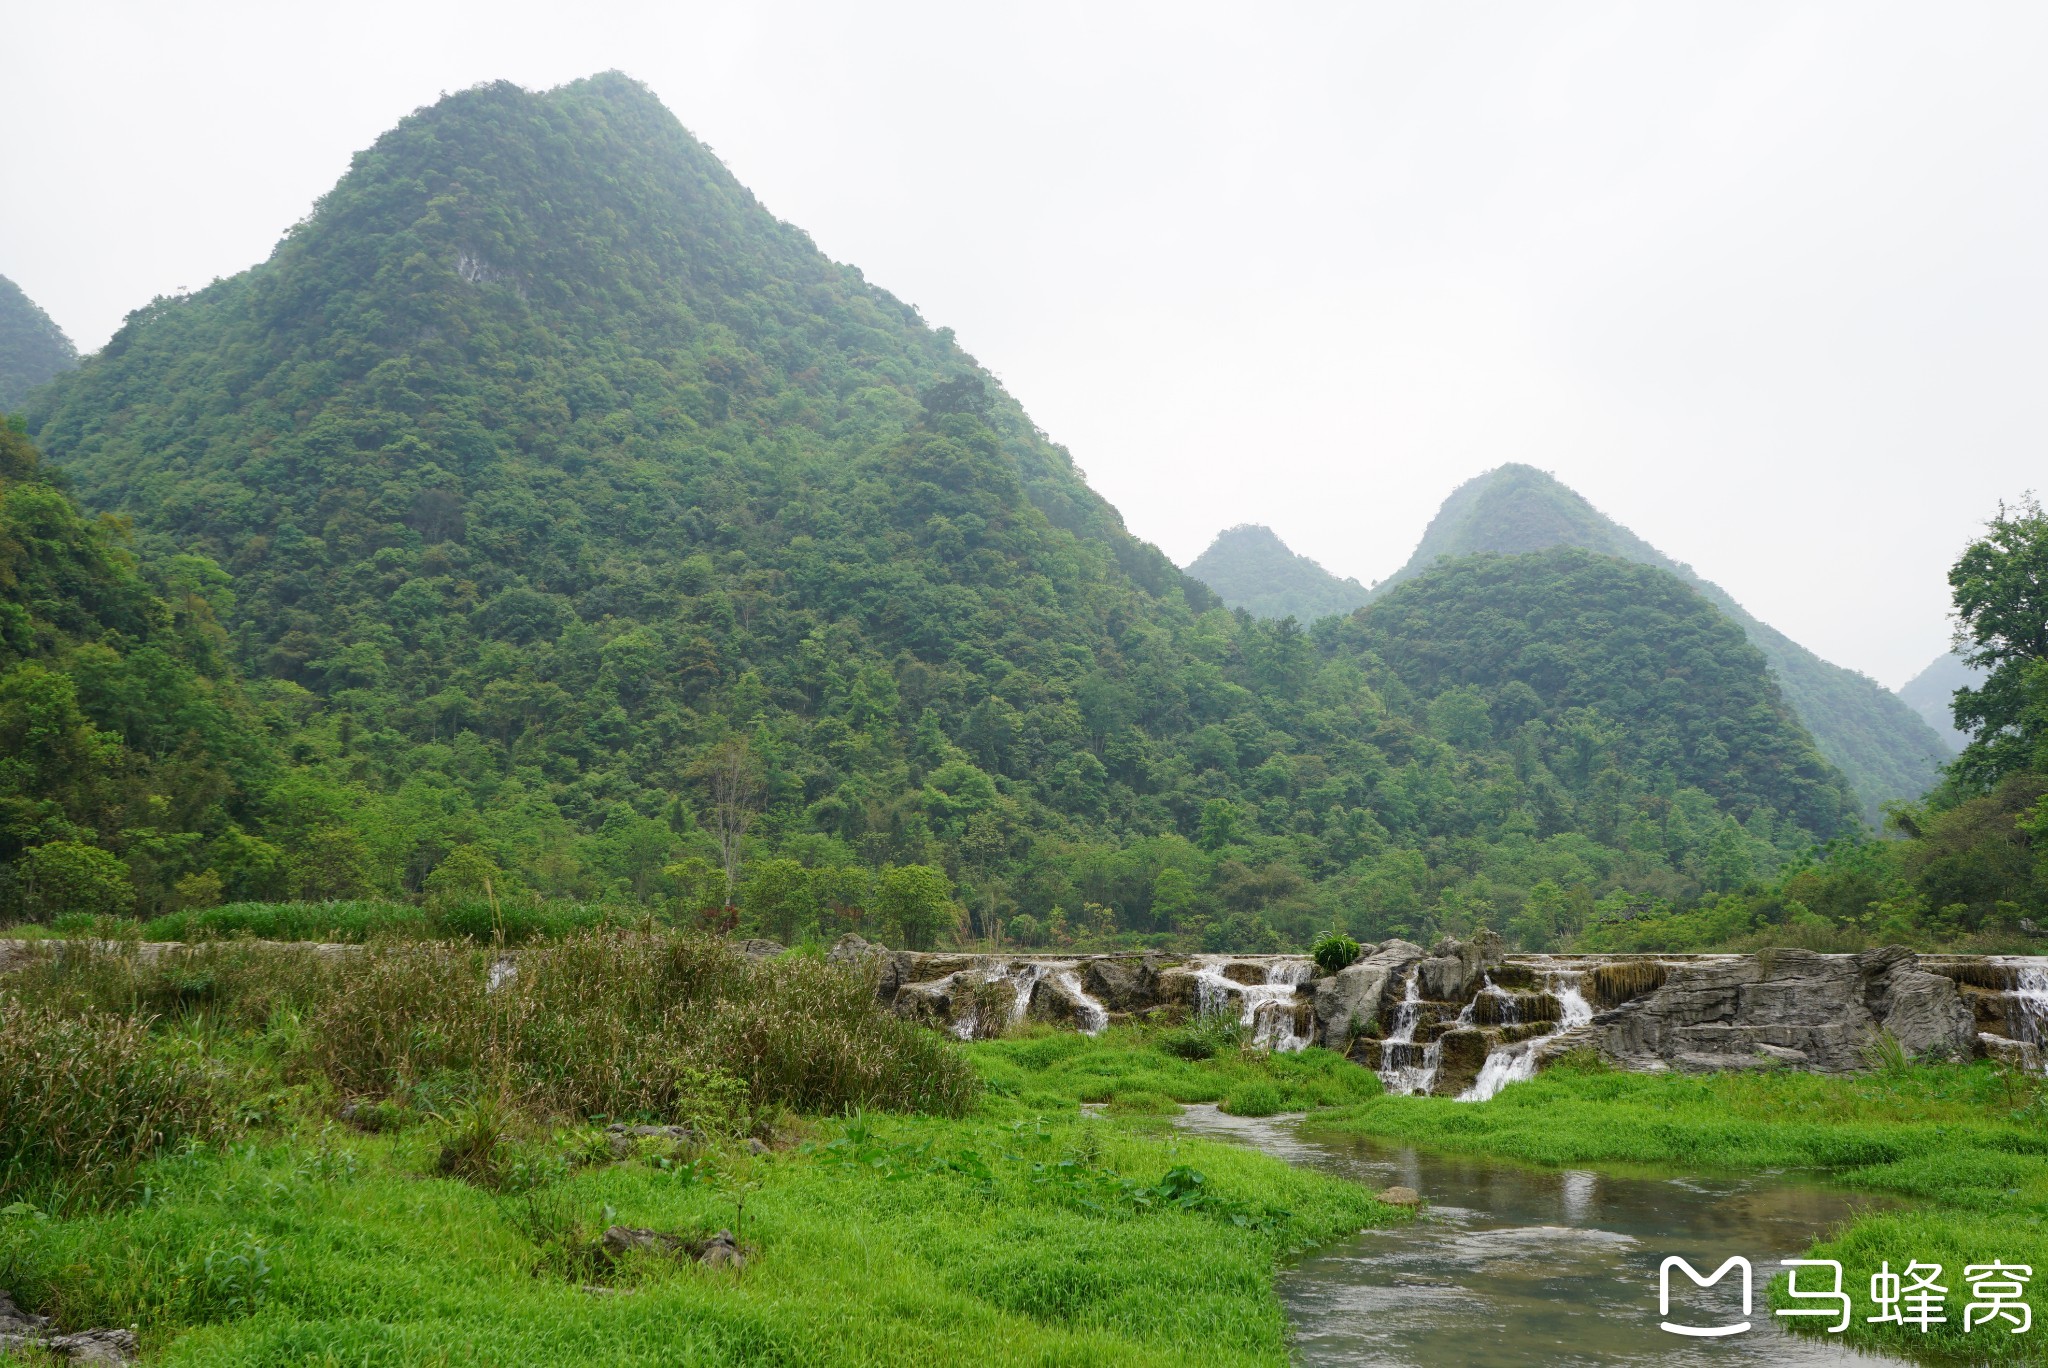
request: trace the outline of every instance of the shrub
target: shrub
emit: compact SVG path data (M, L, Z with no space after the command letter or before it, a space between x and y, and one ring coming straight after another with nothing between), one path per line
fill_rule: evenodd
M364 953L306 1025L313 1059L346 1095L387 1096L447 1074L502 1081L522 1103L548 1111L703 1122L708 1098L738 1128L778 1107L823 1111L860 1107L962 1113L975 1095L972 1066L942 1037L881 1010L869 973L799 956L764 964L745 959L720 939L605 930L532 945L519 954L518 972L491 988L490 951L423 944L374 947ZM743 1082L750 1113L737 1117L718 1080Z
M215 1075L186 1043L152 1038L146 1017L95 1012L71 1015L52 1005L0 1000L0 1202L27 1199L61 1208L117 1195L131 1182L136 1166L161 1146L185 1139L212 1140L225 1130L227 1109Z
M23 911L30 921L45 921L66 912L109 916L131 911L136 897L127 864L110 852L81 842L57 841L31 848L20 857L17 867Z
M1315 941L1311 950L1311 957L1325 975L1334 975L1355 962L1360 956L1361 948L1355 940L1341 932L1333 931Z
M1273 1083L1262 1080L1253 1080L1235 1086L1226 1095L1221 1105L1222 1110L1234 1116L1251 1117L1262 1117L1275 1115L1284 1109L1284 1102L1281 1092Z

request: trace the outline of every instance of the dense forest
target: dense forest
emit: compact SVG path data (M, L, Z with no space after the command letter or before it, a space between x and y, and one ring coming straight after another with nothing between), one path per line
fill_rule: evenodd
M1254 617L1274 619L1292 617L1303 623L1351 612L1366 603L1370 592L1354 579L1336 577L1313 560L1293 552L1270 528L1248 523L1221 531L1209 547L1185 568L1187 574L1213 590L1229 608L1243 608Z
M1467 482L1448 497L1407 563L1376 590L1382 592L1445 558L1484 553L1515 554L1566 545L1663 568L1679 576L1736 621L1766 658L1790 706L1811 733L1823 754L1843 772L1863 802L1865 817L1875 823L1885 802L1918 800L1932 788L1951 752L1940 736L1895 695L1867 677L1826 662L1745 611L1731 596L1596 510L1587 500L1548 474L1525 465L1507 464Z
M0 413L17 406L29 391L79 363L75 348L59 326L12 281L0 275Z
M1738 625L1668 569L1576 550L1455 558L1411 576L1358 613L1313 625L1232 610L1142 542L954 339L771 216L639 85L607 75L539 95L501 83L452 95L385 134L260 267L136 312L102 353L35 392L6 448L0 727L6 729L6 915L158 914L261 899L580 901L803 938L856 927L915 942L955 934L1035 945L1125 941L1261 950L1341 926L1364 939L1499 927L1532 947L1693 915L1811 868L1814 849L1865 850L1858 804Z

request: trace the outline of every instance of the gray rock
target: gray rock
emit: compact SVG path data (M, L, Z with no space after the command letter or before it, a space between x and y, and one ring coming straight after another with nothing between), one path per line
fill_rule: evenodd
M99 1328L70 1333L58 1333L49 1317L22 1312L5 1291L0 1291L0 1354L16 1354L26 1350L43 1350L75 1363L96 1364L127 1364L133 1362L139 1352L138 1337L132 1329Z
M1110 1011L1129 1012L1150 1006L1157 976L1145 962L1111 958L1094 958L1087 961L1082 971L1083 984L1087 991Z
M2035 1044L1992 1033L1980 1033L1979 1042L1986 1056L2010 1068L2027 1072L2040 1072L2043 1067L2042 1050Z
M615 1123L606 1127L606 1140L615 1158L629 1158L642 1140L675 1145L691 1145L696 1143L698 1137L690 1127L683 1125L629 1125L622 1123Z
M1451 940L1440 941L1430 957L1421 960L1419 986L1422 996L1434 1001L1461 1002L1469 998L1479 987L1487 969L1501 962L1504 951L1502 939L1492 932L1484 932L1470 941L1462 942Z
M120 1365L132 1363L139 1354L139 1341L135 1332L128 1329L94 1329L71 1334L53 1336L42 1342L45 1347L74 1363L85 1364Z
M1416 1208L1422 1204L1422 1199L1416 1189L1397 1185L1386 1189L1377 1194L1377 1200L1386 1205L1407 1208Z
M708 1267L730 1267L736 1269L744 1267L744 1255L730 1230L720 1230L700 1247L696 1254L697 1262Z
M1920 970L1912 954L1890 948L1853 957L1782 948L1755 956L1731 956L1671 963L1665 985L1595 1019L1598 1050L1611 1061L1630 1069L1676 1068L1696 1072L1790 1066L1826 1074L1864 1070L1882 1031L1889 1031L1915 1056L1968 1057L1977 1051L1974 1018L1950 979ZM1544 1049L1538 1061L1555 1053Z
M1893 963L1880 982L1883 990L1870 1008L1885 1030L1914 1058L1968 1060L1979 1051L1974 1013L1948 978L1919 969L1909 955Z
M760 938L750 938L738 942L736 947L741 954L750 959L758 960L773 958L785 953L786 947L772 940Z
M1033 1019L1080 1028L1094 1024L1089 1007L1069 986L1055 977L1049 975L1037 981L1028 1009L1028 1015Z
M1353 1039L1353 1021L1369 1033L1386 1025L1380 1020L1382 1003L1390 996L1397 997L1409 969L1424 955L1419 946L1393 939L1338 973L1316 981L1314 998L1315 1040L1326 1048L1344 1051Z
M744 1257L730 1230L721 1230L709 1237L695 1238L650 1229L614 1225L607 1228L602 1237L602 1245L607 1254L615 1258L633 1253L645 1253L687 1259L712 1267L743 1267Z

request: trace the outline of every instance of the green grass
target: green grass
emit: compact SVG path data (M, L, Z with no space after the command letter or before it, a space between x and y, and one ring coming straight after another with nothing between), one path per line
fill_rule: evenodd
M515 980L482 999L472 991L488 952L449 951L436 975L419 974L421 948L387 945L343 962L228 944L146 967L121 954L75 951L0 982L0 996L110 1034L104 1050L121 1068L157 1057L132 1037L148 1021L164 1060L203 1067L219 1087L230 1138L165 1144L138 1160L128 1147L91 1202L63 1202L64 1184L23 1187L0 1211L0 1288L66 1326L139 1325L150 1364L1283 1364L1288 1331L1271 1283L1279 1259L1374 1223L1406 1219L1358 1187L1239 1148L1176 1134L1165 1120L1181 1100L1235 1099L1264 1108L1358 1101L1378 1082L1334 1057L1266 1057L1241 1050L1232 1031L1114 1032L1101 1042L1040 1027L1019 1038L962 1047L809 980L792 987L696 943L611 934L531 950ZM729 1069L711 1093L650 1095L648 1120L690 1119L702 1139L615 1158L589 1111L612 1091L610 1024L642 1022L641 997L687 1005L702 1021L660 1026L679 1051L715 1038ZM694 1235L735 1228L750 1256L743 1274L643 1255L608 1266L594 1242L611 1222ZM923 1112L802 1114L803 1097L861 1096L863 1056L874 1071L972 1069L978 1088L876 1093ZM747 1113L721 1129L707 1107L720 1098ZM805 1083L806 1058L824 1059L835 1082ZM751 1154L744 1131L777 1138L771 1153ZM774 972L829 973L812 961Z
M1547 1165L1621 1164L1731 1171L1816 1169L1843 1185L1915 1199L1910 1209L1865 1215L1837 1237L1817 1245L1813 1256L1841 1260L1846 1282L1865 1316L1869 1276L1887 1259L1896 1272L1915 1259L1944 1265L1955 1315L1929 1335L1854 1322L1846 1337L1869 1347L1956 1354L1978 1361L2040 1362L2048 1326L2048 1184L2048 1094L2041 1083L1982 1064L1914 1066L1848 1078L1772 1072L1701 1076L1645 1075L1558 1067L1476 1106L1429 1098L1381 1097L1310 1118L1310 1128L1332 1134L1365 1134L1441 1149L1490 1154ZM2036 1330L2016 1338L1991 1329L1962 1334L1962 1266L1996 1259L2033 1265Z
M165 1364L490 1362L495 1364L814 1363L952 1364L1283 1363L1285 1325L1270 1286L1274 1262L1287 1249L1336 1237L1386 1214L1361 1191L1228 1146L1126 1135L1112 1120L1034 1119L1003 1106L968 1121L893 1117L873 1129L900 1163L836 1163L818 1146L844 1134L844 1123L818 1126L815 1147L753 1160L743 1239L754 1255L743 1275L649 1262L623 1276L630 1295L592 1293L545 1270L523 1196L495 1195L433 1173L431 1134L268 1137L230 1151L166 1155L145 1172L149 1202L83 1220L0 1217L0 1283L73 1325L142 1323ZM607 1221L687 1232L735 1226L731 1189L714 1180L684 1181L641 1162L578 1170L547 1188L544 1198L594 1232ZM1112 1173L1153 1185L1174 1166L1195 1166L1227 1204L1222 1210L1134 1209L1105 1198L1093 1175ZM1231 1216L1273 1209L1286 1213L1247 1229Z
M509 941L563 937L581 931L639 923L648 917L646 908L558 901L530 902L511 900L494 907L482 902L430 908L408 903L373 901L238 903L159 916L140 925L140 939L152 941L199 941L240 938L360 943L383 937L491 940L499 934Z
M986 1089L1024 1105L1049 1109L1084 1103L1106 1103L1113 1112L1163 1112L1172 1104L1217 1103L1234 1114L1264 1116L1280 1112L1352 1105L1381 1094L1377 1076L1323 1049L1277 1056L1242 1048L1234 1029L1209 1026L1164 1031L1126 1027L1113 1028L1094 1038L1046 1027L972 1047ZM1206 1045L1210 1052L1192 1060L1180 1054L1191 1045L1198 1051Z

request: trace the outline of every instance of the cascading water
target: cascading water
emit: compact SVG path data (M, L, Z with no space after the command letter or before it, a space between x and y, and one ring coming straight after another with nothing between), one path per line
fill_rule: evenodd
M1297 987L1313 978L1314 965L1303 957L1272 960L1265 965L1266 982L1259 984L1243 984L1226 977L1221 964L1204 964L1196 967L1197 1009L1200 1015L1229 1015L1234 1009L1241 1025L1251 1030L1253 1046L1277 1052L1295 1052L1305 1049L1311 1040L1296 1029Z
M1472 1085L1458 1096L1458 1101L1485 1101L1495 1096L1509 1084L1533 1078L1536 1071L1536 1050L1541 1041L1564 1031L1590 1023L1594 1012L1583 995L1578 971L1546 973L1543 989L1559 1002L1559 1018L1554 1029L1542 1036L1499 1047L1489 1053ZM1493 986L1489 976L1483 991L1502 992ZM1514 1013L1510 1006L1507 1019L1512 1020Z
M1009 983L1014 991L1008 1010L1006 1026L1015 1026L1025 1021L1041 983L1050 980L1057 984L1071 1003L1073 1024L1086 1035L1099 1034L1108 1024L1108 1010L1082 988L1076 962L1024 959L996 962L983 969L962 971L954 976L954 992L969 995L981 984ZM966 1005L955 1013L950 1032L963 1041L975 1039L980 1026L980 1010L970 996Z
M2048 1051L2048 961L2033 959L2024 961L2009 961L2014 971L2014 987L2011 991L2012 1004L2008 1019L2015 1038Z
M1440 1061L1441 1045L1434 1042L1418 1047L1414 1041L1423 1008L1423 1000L1420 995L1420 967L1411 971L1406 981L1402 1003L1397 1006L1392 1029L1383 1041L1379 1074L1386 1092L1395 1095L1418 1095L1428 1093L1435 1080Z
M1075 1005L1075 1025L1084 1034L1092 1036L1106 1029L1108 1022L1108 1011L1102 1004L1086 993L1081 984L1076 970L1071 966L1056 966L1050 975L1068 994Z

